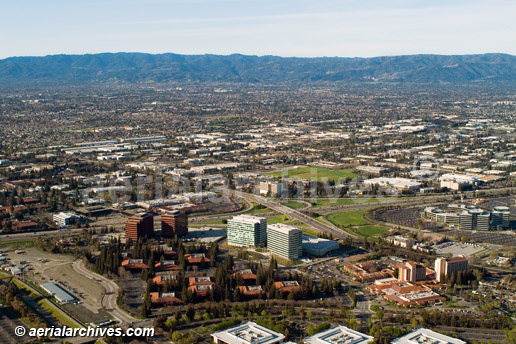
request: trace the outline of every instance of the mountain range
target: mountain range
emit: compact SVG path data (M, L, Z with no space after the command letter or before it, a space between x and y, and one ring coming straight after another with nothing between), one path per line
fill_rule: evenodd
M266 56L252 56L236 54L226 56L218 55L180 55L171 53L161 54L129 53L102 53L79 55L53 55L41 57L14 57L0 60L0 83L6 85L24 83L66 83L75 84L117 82L138 83L161 82L211 82L276 83L287 83L352 82L445 83L458 84L490 81L516 83L516 56L504 54L452 55L411 55L365 58L349 58L331 57L309 58Z

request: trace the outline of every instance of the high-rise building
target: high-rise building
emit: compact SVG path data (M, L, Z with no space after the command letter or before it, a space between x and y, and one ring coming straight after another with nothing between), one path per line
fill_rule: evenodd
M163 214L161 218L162 232L162 236L166 238L172 238L176 235L179 237L186 235L188 232L188 219L186 213L181 211L174 211L169 213Z
M398 267L398 279L402 281L415 282L423 280L426 278L426 267L421 264L413 262L406 262Z
M227 235L227 240L229 245L240 246L255 246L265 245L267 242L267 223L265 218L248 215L239 215L228 220Z
M436 259L435 264L435 273L437 281L441 282L442 277L444 276L446 277L454 273L461 271L466 271L468 267L468 260L463 255L459 255L459 256L448 258L441 257Z
M125 225L126 239L131 239L135 241L141 238L149 238L153 237L154 233L154 222L153 215L145 213L147 214L136 215L129 217Z
M277 197L282 195L283 191L283 184L280 182L274 182L266 181L264 182L260 182L259 186L260 194L265 195L269 195L273 197Z
M510 226L510 208L505 206L497 206L495 207L494 207L491 214L492 216L492 224L498 228L508 229Z
M490 213L478 208L470 208L465 210L460 213L460 230L478 230L489 231Z
M274 224L268 225L267 232L267 246L270 251L274 255L291 260L299 259L302 255L302 231L294 227L288 225L277 223L279 224Z

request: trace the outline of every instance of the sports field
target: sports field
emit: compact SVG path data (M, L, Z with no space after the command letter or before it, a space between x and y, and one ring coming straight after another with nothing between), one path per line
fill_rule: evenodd
M300 168L293 168L280 171L272 172L265 174L274 177L294 177L302 179L316 180L319 181L326 180L330 180L337 181L341 179L349 178L353 179L358 175L350 169L344 169L336 170L318 167L304 167Z

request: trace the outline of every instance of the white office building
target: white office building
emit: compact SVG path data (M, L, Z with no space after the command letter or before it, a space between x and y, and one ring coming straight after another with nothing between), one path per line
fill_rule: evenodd
M314 335L303 339L303 343L308 344L362 344L371 343L374 341L374 337L356 331L344 326L337 326L327 330Z
M269 225L267 229L267 246L271 253L277 256L291 260L299 259L302 255L302 231L294 227L287 225L278 223Z
M392 344L422 344L420 343L429 344L466 344L466 342L449 336L444 335L428 329L420 328L404 336L392 341Z
M53 215L53 221L60 227L65 227L69 226L69 225L77 222L80 218L80 217L74 214L61 212Z
M247 247L250 246L255 246L265 245L267 242L267 225L266 218L247 215L239 215L228 220L227 236L228 244L230 245Z
M211 335L215 344L270 344L283 343L284 335L271 330L252 322L246 322L231 328L211 334Z

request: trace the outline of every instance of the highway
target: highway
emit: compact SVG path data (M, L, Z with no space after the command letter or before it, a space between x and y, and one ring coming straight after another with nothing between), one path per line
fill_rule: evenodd
M337 239L345 239L346 237L359 238L346 232L333 225L320 222L315 219L300 212L278 203L270 201L263 197L258 195L241 192L237 191L233 191L236 196L245 199L250 200L268 207L282 214L284 214L293 219L298 220L312 227L317 230L325 233L329 235L330 234Z

